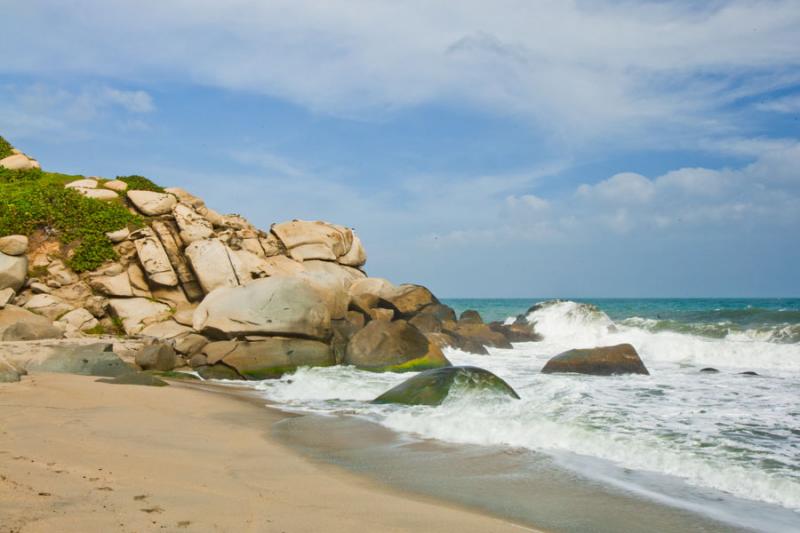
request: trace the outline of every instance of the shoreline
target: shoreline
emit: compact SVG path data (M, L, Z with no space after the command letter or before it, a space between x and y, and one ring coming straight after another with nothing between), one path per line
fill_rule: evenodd
M272 437L272 425L291 416L243 394L220 390L216 395L209 387L172 383L170 388L99 384L94 377L61 374L33 373L18 383L0 385L0 517L0 532L74 531L317 531L322 523L327 531L351 531L362 527L374 531L535 531L530 528L423 495L406 493L335 466L309 460Z

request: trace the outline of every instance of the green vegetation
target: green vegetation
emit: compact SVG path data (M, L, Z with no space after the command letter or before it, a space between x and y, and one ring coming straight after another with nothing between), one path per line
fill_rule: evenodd
M143 190L157 192L164 192L164 189L147 178L139 175L134 175L130 176L118 176L117 179L128 184L128 188L131 190Z
M13 155L13 151L12 153L13 146L0 135L0 159Z
M117 254L105 234L127 226L138 227L143 224L143 219L129 212L122 202L106 202L88 198L73 190L64 188L64 184L82 177L45 172L38 169L15 171L0 168L0 205L4 206L0 213L0 235L17 234L29 235L38 229L53 234L71 251L67 258L67 265L77 272L93 270L106 261L116 259Z

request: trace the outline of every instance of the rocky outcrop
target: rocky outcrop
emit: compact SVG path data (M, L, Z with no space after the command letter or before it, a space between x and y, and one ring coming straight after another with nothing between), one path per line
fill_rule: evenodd
M92 199L118 202L137 215L124 227L102 229L115 258L91 271L74 272L74 243L61 242L51 228L40 228L30 235L0 235L0 307L17 321L0 326L3 339L33 339L51 336L81 337L103 333L125 334L175 351L174 365L190 364L203 376L256 379L275 377L304 365L351 364L371 370L417 370L450 365L441 349L455 348L485 354L486 346L507 347L511 338L524 339L523 331L471 320L466 314L459 322L453 309L440 303L428 288L418 285L396 285L385 279L368 278L363 268L368 257L361 241L352 229L328 222L295 220L273 224L268 231L262 231L237 214L223 215L206 206L203 200L180 188L162 189L139 175L114 180L92 177L72 180L63 186ZM139 367L168 366L140 356ZM34 161L17 152L12 161L14 165Z
M503 380L491 372L480 368L468 366L452 366L424 371L398 385L377 397L373 402L378 404L393 403L411 405L440 405L448 396L455 387L461 393L470 394L487 392L518 399L518 395L514 389Z
M352 336L347 346L343 362L363 369L377 371L417 371L451 365L439 347L429 341L424 334L404 320L396 321L372 321L365 327Z
M24 375L25 371L19 369L6 360L3 356L0 356L0 383L11 383L20 381L21 376Z
M213 338L233 338L246 335L262 335L295 336L323 340L330 338L331 331L329 307L325 300L322 288L305 278L278 276L253 281L246 286L230 288L219 288L207 296L195 311L193 325L195 330Z
M622 374L649 374L634 347L628 343L613 346L584 349L575 349L564 352L547 361L541 373L575 373L604 376Z

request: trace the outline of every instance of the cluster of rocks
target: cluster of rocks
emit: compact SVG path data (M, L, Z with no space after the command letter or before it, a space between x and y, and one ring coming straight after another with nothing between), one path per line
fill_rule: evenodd
M511 341L536 340L530 325L485 324L474 310L460 316L420 285L396 285L384 279L368 277L364 270L367 257L361 241L352 229L327 222L296 220L273 224L269 231L261 231L239 215L222 215L207 207L201 199L177 187L161 191L129 190L126 181L86 178L69 183L65 186L98 201L121 201L147 221L141 229L124 227L107 234L119 257L92 272L75 273L64 262L64 250L55 236L42 231L30 236L14 235L0 237L0 340L8 341L93 335L111 331L164 344L176 354L167 365L162 357L156 368L163 370L189 365L205 377L260 379L279 376L298 367L346 364L377 371L419 370L449 366L441 348L449 346L473 353L487 353L486 347L511 348ZM136 359L141 368L154 368L146 355Z

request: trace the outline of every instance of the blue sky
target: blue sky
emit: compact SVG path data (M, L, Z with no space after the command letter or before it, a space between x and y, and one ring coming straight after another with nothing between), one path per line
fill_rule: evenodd
M800 3L789 1L634 2L534 1L258 1L254 0L142 2L12 0L4 3L6 27L0 35L0 133L53 170L111 177L134 173L194 191L219 211L241 213L262 227L291 218L325 219L354 227L367 245L369 274L425 284L441 297L622 296L800 296Z

